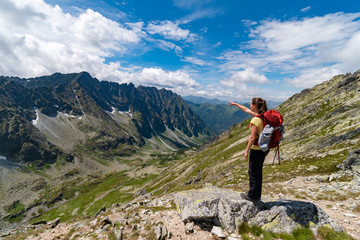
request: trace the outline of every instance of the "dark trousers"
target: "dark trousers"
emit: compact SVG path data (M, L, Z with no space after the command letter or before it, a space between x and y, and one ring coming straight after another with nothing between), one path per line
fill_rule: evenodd
M262 185L262 174L263 164L266 156L266 152L264 152L261 150L255 150L251 149L250 151L249 160L249 167L248 171L250 184L250 188L248 192L248 196L253 199L260 199L261 197Z

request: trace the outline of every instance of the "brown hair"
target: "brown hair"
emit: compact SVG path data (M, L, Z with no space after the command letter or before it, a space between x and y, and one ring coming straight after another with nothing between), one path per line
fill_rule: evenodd
M258 98L253 98L251 102L254 105L258 108L260 114L263 113L265 113L267 111L267 107L266 100L265 100L261 98L257 97Z

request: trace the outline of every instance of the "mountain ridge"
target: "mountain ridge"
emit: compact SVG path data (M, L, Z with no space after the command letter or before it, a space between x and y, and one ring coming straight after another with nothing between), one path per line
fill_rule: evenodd
M141 147L145 144L146 140L164 133L169 129L174 132L177 128L188 137L179 142L168 137L164 137L178 148L188 145L199 144L189 139L194 137L206 136L211 139L212 133L207 130L202 120L191 111L179 96L168 90L140 86L136 87L132 84L121 84L104 81L99 81L86 72L81 73L65 74L56 73L50 76L27 79L22 79L14 77L0 77L2 115L2 121L3 128L9 130L7 115L11 112L20 119L12 124L23 129L24 134L20 136L15 136L16 144L11 144L13 149L6 151L7 147L0 147L0 154L10 159L18 159L22 162L32 162L16 155L16 151L21 153L21 148L31 144L30 149L39 148L39 152L47 148L40 145L46 143L53 150L66 154L61 147L51 143L56 134L50 134L45 123L49 121L54 122L59 114L63 114L61 120L58 116L57 121L65 121L64 116L69 114L69 125L83 133L87 142L94 138L94 134L102 138L109 136L109 142L113 141L133 145ZM42 113L43 128L37 129L32 123ZM11 141L12 136L8 134L2 134L2 143ZM43 159L39 166L48 162L53 164L54 160L46 161L45 156L40 154L35 157ZM29 135L38 135L42 139L34 139L26 144ZM122 118L121 113L127 111L127 117ZM129 128L133 128L131 135L127 134ZM116 117L112 113L118 112ZM56 126L61 128L61 123ZM50 143L43 139L49 139ZM26 154L30 151L25 149ZM116 137L114 133L121 138ZM187 142L184 146L183 142Z

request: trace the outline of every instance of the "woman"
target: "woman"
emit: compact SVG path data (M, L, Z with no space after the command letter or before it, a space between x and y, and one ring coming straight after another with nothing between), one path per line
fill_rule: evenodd
M250 124L251 128L251 132L246 149L244 155L247 160L249 155L249 167L248 171L250 184L249 191L245 194L242 193L241 196L245 199L252 201L256 201L261 199L262 181L262 170L264 161L267 153L262 151L259 146L255 145L261 132L264 127L263 125L263 121L260 117L256 117L256 115L264 113L267 111L266 101L260 98L253 98L250 104L250 109L244 106L237 103L229 102L231 106L235 105L245 112L254 116L251 120Z

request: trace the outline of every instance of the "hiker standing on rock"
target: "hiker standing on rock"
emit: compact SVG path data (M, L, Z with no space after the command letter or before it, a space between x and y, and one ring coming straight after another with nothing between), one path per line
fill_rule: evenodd
M265 99L260 98L252 98L250 105L250 109L240 104L232 102L229 102L231 106L235 105L245 112L254 116L250 121L251 131L250 137L244 155L247 160L249 156L249 166L248 171L250 184L249 185L249 190L246 194L242 193L240 194L244 199L252 201L261 199L262 183L262 170L264 161L267 153L262 151L259 146L255 145L255 142L257 142L260 134L264 127L264 123L262 119L256 115L264 113L267 111L267 107Z

